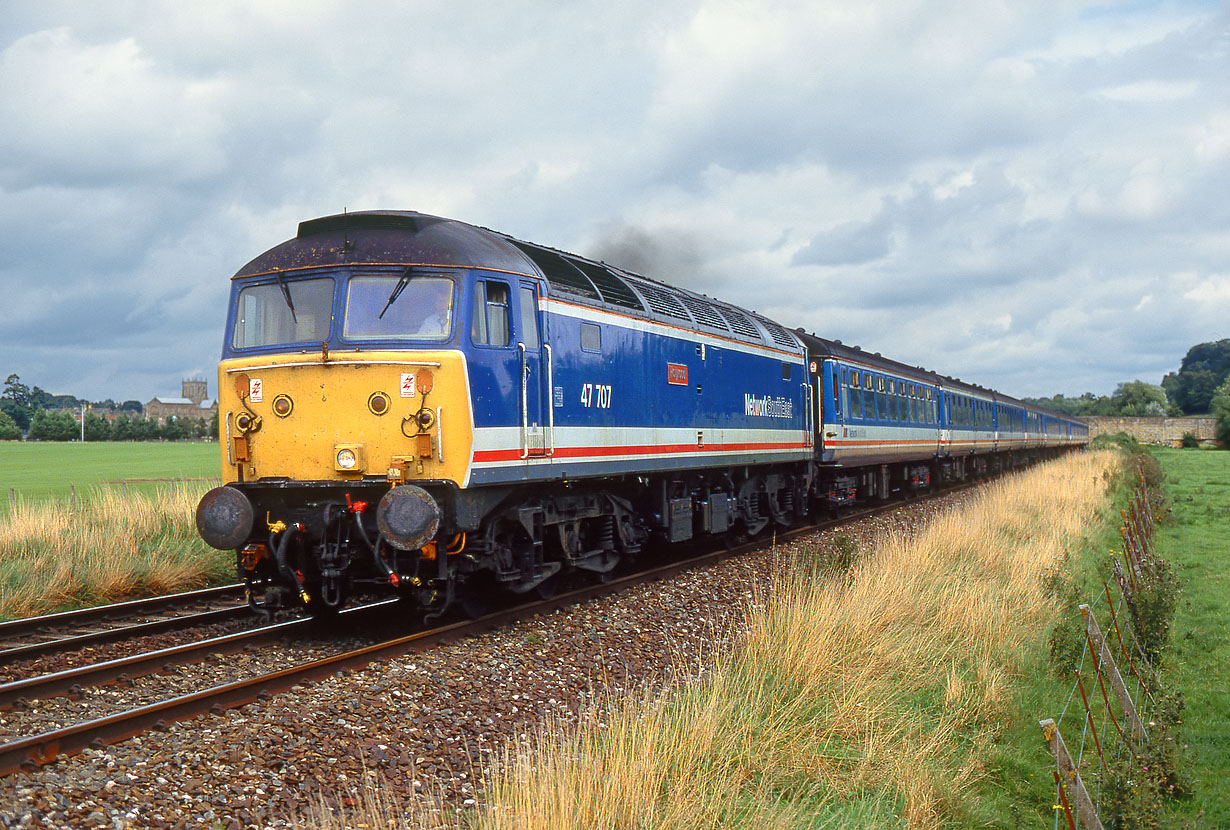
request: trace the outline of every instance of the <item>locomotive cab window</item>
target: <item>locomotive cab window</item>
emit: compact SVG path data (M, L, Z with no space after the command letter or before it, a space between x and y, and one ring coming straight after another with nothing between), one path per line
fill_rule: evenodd
M477 345L508 346L510 342L509 290L505 283L492 281L478 281L475 285L471 331L471 339Z
M371 274L352 277L347 287L343 329L343 337L348 340L417 339L443 340L448 338L451 330L453 302L453 281L441 276L416 276L407 272L402 274Z
M298 343L319 343L329 339L334 283L331 278L318 279L286 280L244 288L239 292L232 336L232 346L239 349Z

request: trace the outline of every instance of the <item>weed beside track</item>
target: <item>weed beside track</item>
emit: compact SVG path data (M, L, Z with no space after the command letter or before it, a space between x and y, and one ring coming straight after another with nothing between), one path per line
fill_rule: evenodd
M34 616L67 608L198 587L228 578L232 565L230 553L213 550L198 538L194 523L195 507L207 486L159 486L151 492L122 492L113 488L92 488L72 502L27 503L19 499L10 515L0 521L0 618Z
M545 731L533 744L515 749L501 780L488 782L489 808L480 819L486 828L740 827L871 826L978 822L990 748L1015 715L1015 679L1046 661L1048 638L1063 607L1053 588L1054 576L1097 529L1118 457L1110 452L1077 453L992 484L911 537L888 536L846 571L833 571L818 579L805 549L800 567L751 619L744 643L700 685L595 713L573 731Z

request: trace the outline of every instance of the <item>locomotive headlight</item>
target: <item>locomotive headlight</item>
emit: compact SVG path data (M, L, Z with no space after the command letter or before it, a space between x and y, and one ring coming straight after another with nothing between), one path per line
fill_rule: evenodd
M334 446L334 466L337 471L350 473L362 471L364 467L363 450L363 444L339 444Z

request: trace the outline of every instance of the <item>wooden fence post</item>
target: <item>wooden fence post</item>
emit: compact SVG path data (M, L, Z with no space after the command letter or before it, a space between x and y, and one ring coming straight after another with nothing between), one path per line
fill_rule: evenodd
M1046 719L1038 722L1044 737L1056 759L1059 771L1065 784L1065 789L1072 794L1081 824L1091 830L1103 830L1095 806L1091 800L1061 736L1057 725L1053 719Z
M1098 670L1107 677L1114 691L1120 700L1125 718L1139 742L1138 746L1144 746L1145 731L1121 674L1088 605L1082 604L1079 608L1086 621L1087 634L1095 652L1098 656Z

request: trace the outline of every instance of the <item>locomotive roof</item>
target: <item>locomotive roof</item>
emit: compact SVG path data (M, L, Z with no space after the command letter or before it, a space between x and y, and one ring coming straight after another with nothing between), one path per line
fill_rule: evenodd
M242 278L293 270L354 263L486 268L544 278L554 293L566 294L569 301L685 326L729 338L799 352L801 344L795 335L776 322L748 310L580 256L516 239L501 233L454 220L408 211L367 211L327 216L301 222L296 237L272 248L240 268L233 278Z
M296 236L258 256L238 270L234 279L287 270L354 263L420 264L441 266L484 267L534 275L534 268L524 255L493 233L464 223L410 211L368 211L327 216L301 222Z

